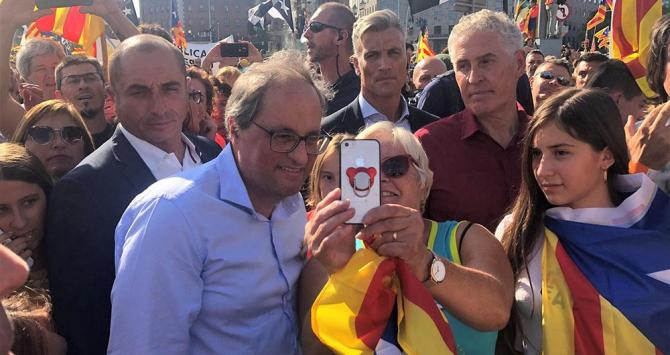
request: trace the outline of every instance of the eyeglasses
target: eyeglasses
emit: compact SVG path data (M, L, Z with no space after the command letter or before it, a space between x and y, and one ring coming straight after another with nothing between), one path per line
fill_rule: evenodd
M295 150L301 141L305 140L305 147L307 154L313 155L317 155L323 152L327 146L331 138L330 136L321 134L319 135L301 136L288 132L278 132L269 130L265 128L253 121L250 122L270 135L270 149L275 152L280 153L289 153Z
M554 80L552 79L556 78L558 83L563 86L569 86L571 82L570 79L566 78L562 76L557 76L553 73L550 71L543 71L538 74L542 79L550 80Z
M385 160L381 163L381 170L387 177L394 178L398 178L403 176L409 171L410 163L416 164L415 160L409 155L398 155L389 158Z
M102 80L99 73L86 73L79 75L71 75L63 77L61 81L63 85L72 86L77 85L83 80L86 84L90 84L98 82Z
M309 23L305 29L305 33L308 30L312 31L313 33L317 33L322 31L327 28L336 29L334 30L340 31L341 29L335 26L326 24L317 21L313 21Z
M194 90L189 93L190 100L191 99L194 103L199 104L203 101L204 95L200 91Z
M58 129L47 127L33 126L28 129L27 134L35 143L42 145L50 144L54 139L56 135L59 135L62 141L72 144L79 142L83 139L85 132L83 128L75 126L69 126Z

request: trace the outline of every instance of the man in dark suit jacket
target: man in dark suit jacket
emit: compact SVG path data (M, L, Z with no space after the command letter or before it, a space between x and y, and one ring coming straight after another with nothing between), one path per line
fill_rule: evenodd
M365 121L362 113L360 104L358 98L351 103L333 114L322 119L322 131L330 134L341 133L357 134L361 129L365 127ZM408 120L412 132L415 132L422 127L437 120L438 117L429 113L408 105Z
M114 98L120 123L112 137L55 185L50 198L46 239L49 283L54 307L54 318L58 332L67 339L69 354L105 354L108 340L111 310L110 294L114 279L114 232L121 215L133 198L157 180L169 174L173 169L178 171L214 159L221 149L213 143L201 137L185 137L180 130L189 105L182 53L166 41L150 35L138 35L123 42L114 53L110 63L111 92Z
M322 119L322 131L329 134L344 133L356 134L363 128L379 121L390 121L399 126L405 127L413 132L427 124L436 121L438 117L408 105L401 93L403 87L407 79L407 60L405 42L405 34L395 14L388 10L381 10L365 17L356 22L353 32L354 55L352 57L352 63L361 80L361 92L355 100L338 111Z

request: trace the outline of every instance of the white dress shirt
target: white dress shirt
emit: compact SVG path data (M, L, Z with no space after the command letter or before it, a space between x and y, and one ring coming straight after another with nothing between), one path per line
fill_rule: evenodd
M166 152L148 142L137 137L124 128L121 124L119 124L121 132L128 140L131 145L137 152L141 158L150 170L154 177L159 180L177 173L194 167L202 164L201 160L193 143L181 132L182 141L186 147L183 160L180 162L175 154Z
M361 111L365 124L366 128L373 124L377 122L386 121L391 121L388 117L381 113L368 102L361 93L358 98ZM401 102L403 109L401 116L393 125L404 128L411 131L411 127L409 121L409 112L408 105L405 99L401 97Z
M109 354L294 354L300 353L296 307L297 282L303 263L300 253L306 220L306 213L301 195L297 193L279 202L269 219L255 211L235 161L229 144L216 159L199 167L159 181L135 198L120 220L115 233L115 264L117 273L111 295L112 309Z

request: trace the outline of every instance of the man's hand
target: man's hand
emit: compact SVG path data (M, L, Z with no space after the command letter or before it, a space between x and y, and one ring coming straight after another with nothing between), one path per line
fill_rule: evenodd
M22 25L30 23L44 16L48 15L53 11L50 9L43 9L35 11L35 5L34 1L26 0L0 0L0 24L3 30L10 30L12 31Z
M634 117L629 115L625 127L626 139L631 159L631 161L641 163L652 169L661 170L670 160L670 101L656 107L647 115L639 128L635 131L635 121Z
M38 85L26 83L22 83L19 90L19 94L23 99L23 103L26 111L30 110L31 108L44 101L43 91Z

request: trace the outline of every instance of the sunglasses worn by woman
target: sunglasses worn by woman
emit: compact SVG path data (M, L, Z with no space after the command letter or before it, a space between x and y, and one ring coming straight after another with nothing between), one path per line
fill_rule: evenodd
M312 193L318 193L318 202L306 227L305 243L315 259L306 265L302 275L299 308L303 322L303 345L306 353L320 353L324 345L333 349L338 348L338 334L328 334L326 328L344 326L353 320L340 316L323 318L319 316L321 300L317 295L323 286L336 290L347 287L327 275L342 271L339 275L363 275L371 273L349 270L349 262L355 253L360 253L362 245L355 240L365 241L367 248L380 256L398 259L407 265L418 282L423 282L424 291L437 302L442 305L458 347L469 353L493 353L498 329L502 328L506 322L512 300L512 273L500 243L481 226L451 221L440 223L424 219L422 213L432 182L432 173L428 167L428 159L419 142L410 132L389 122L380 122L367 128L355 138L379 140L381 148L381 206L370 211L364 218L364 226L358 226L344 224L354 213L347 201L340 201L339 183L333 184L331 179L339 179L338 156L328 147L325 154L331 154L321 161L318 157L311 178ZM374 350L382 352L390 349L381 344L397 344L397 333L385 331L385 335ZM453 254L449 254L445 246L458 245ZM356 284L363 281L347 279L341 282ZM396 324L396 319L389 314L388 324ZM333 190L324 189L326 180ZM419 343L417 349L432 345ZM328 170L326 179L320 170ZM313 330L310 324L318 324ZM323 322L338 322L329 325Z
M26 148L40 160L53 179L57 180L76 166L84 157L92 152L94 148L92 137L78 111L69 103L59 100L52 100L43 102L27 112L21 124L15 133L13 141L24 144Z

